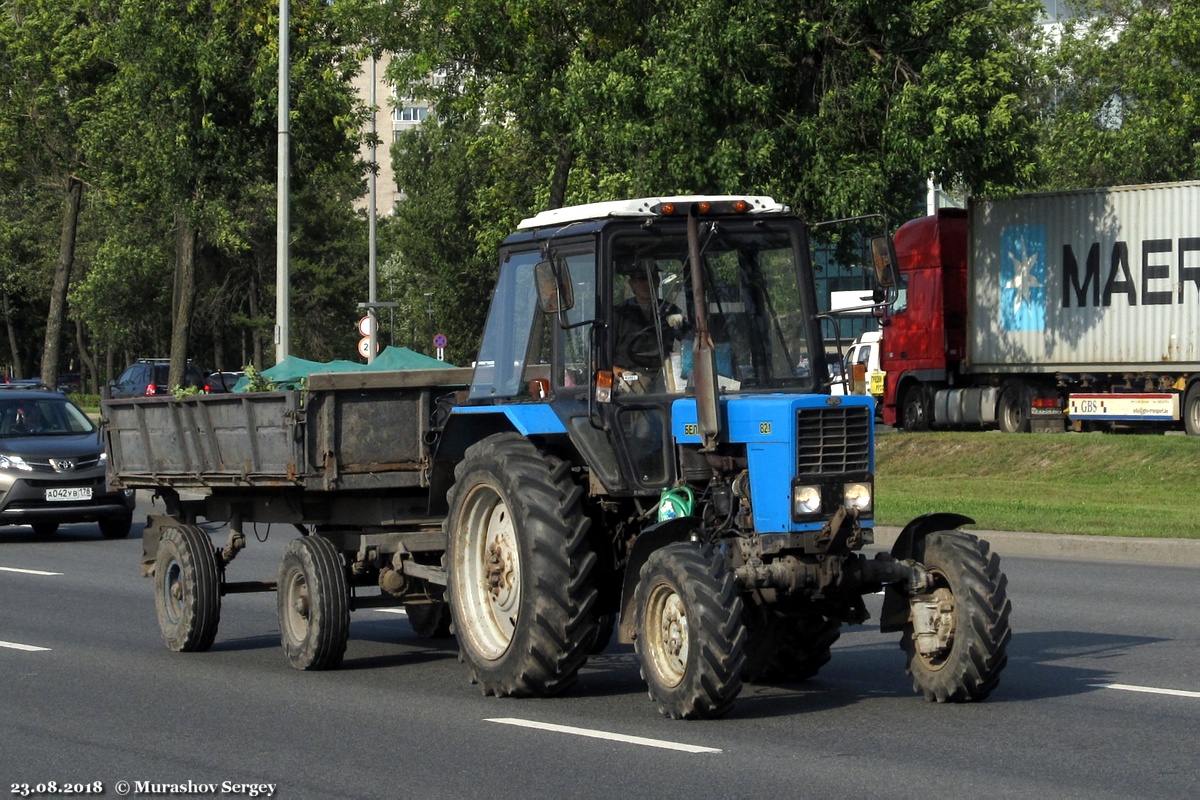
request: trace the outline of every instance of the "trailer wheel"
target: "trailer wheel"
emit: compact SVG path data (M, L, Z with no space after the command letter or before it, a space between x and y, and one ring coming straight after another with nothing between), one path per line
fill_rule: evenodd
M997 417L999 429L1006 433L1029 433L1031 424L1031 412L1032 394L1028 387L1019 383L1010 383L1001 393L998 403L998 410Z
M215 548L207 532L193 525L183 525L166 529L160 538L154 570L156 609L161 633L169 650L180 652L205 652L212 645L218 629L220 613L220 577Z
M742 675L747 682L802 682L814 677L830 659L832 645L840 638L841 622L817 614L801 617L783 615L768 608L757 614L748 614L747 621L746 663Z
M451 634L451 619L448 603L438 601L436 602L405 605L405 610L409 623L413 630L419 637L429 639L449 638Z
M1007 596L1007 580L1000 566L1000 559L982 539L960 531L941 531L930 534L915 546L915 557L929 573L930 585L924 594L910 598L910 619L904 630L901 646L907 654L907 670L914 680L914 689L931 702L966 702L983 700L996 688L1007 659L1007 646L1011 637L1009 619L1011 606Z
M132 514L117 518L102 519L98 523L99 530L103 538L108 539L121 539L127 537L132 527Z
M1200 381L1192 383L1185 396L1183 411L1186 434L1200 437Z
M277 591L277 609L282 644L286 657L293 668L300 670L321 670L337 668L344 657L349 633L349 595L343 559L333 543L318 534L293 539L286 548L280 566Z
M690 543L677 543L654 551L642 567L636 592L637 634L635 645L642 676L647 683L649 695L662 715L675 719L716 718L728 713L741 689L745 654L746 634L741 597L737 594L735 578L719 554Z
M912 386L905 392L902 407L902 417L903 427L909 431L927 431L932 427L933 415L932 399L930 390L924 385L917 384Z
M469 448L455 471L455 483L448 495L446 570L449 578L446 593L462 660L468 665L472 682L478 684L486 696L542 696L556 694L572 684L595 639L595 591L591 578L596 559L586 539L590 520L583 514L580 488L573 482L567 462L543 454L519 433L494 434Z

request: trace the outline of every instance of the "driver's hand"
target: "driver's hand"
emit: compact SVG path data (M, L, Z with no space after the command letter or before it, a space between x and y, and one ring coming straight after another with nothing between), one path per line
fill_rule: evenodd
M684 316L680 313L676 313L666 316L665 321L672 328L678 330L682 328L685 321Z

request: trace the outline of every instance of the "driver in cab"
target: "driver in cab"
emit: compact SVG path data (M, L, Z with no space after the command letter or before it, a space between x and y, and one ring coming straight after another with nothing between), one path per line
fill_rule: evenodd
M613 370L617 385L624 390L640 394L666 391L662 379L665 361L669 359L676 343L682 339L685 325L684 315L676 305L659 297L661 278L653 259L617 263L617 274L627 282L629 296L614 306L614 345ZM614 295L619 296L622 288L619 280Z

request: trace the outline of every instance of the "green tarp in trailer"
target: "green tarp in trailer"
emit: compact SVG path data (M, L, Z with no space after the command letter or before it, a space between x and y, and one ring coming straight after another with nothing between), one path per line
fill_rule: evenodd
M388 346L369 364L346 360L336 360L328 362L318 362L290 356L274 366L263 370L261 374L281 388L297 388L301 380L314 373L409 370L420 369L453 368L454 365L403 347ZM236 392L245 392L248 380L243 376L232 389Z

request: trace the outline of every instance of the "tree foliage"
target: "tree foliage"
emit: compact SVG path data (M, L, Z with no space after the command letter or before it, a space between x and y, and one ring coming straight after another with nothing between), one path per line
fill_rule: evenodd
M1166 0L1080 0L1075 4L1078 15L1063 26L1060 46L1053 51L1042 106L1044 129L1039 156L1044 168L1044 186L1057 189L1181 180L1200 178L1200 5Z

